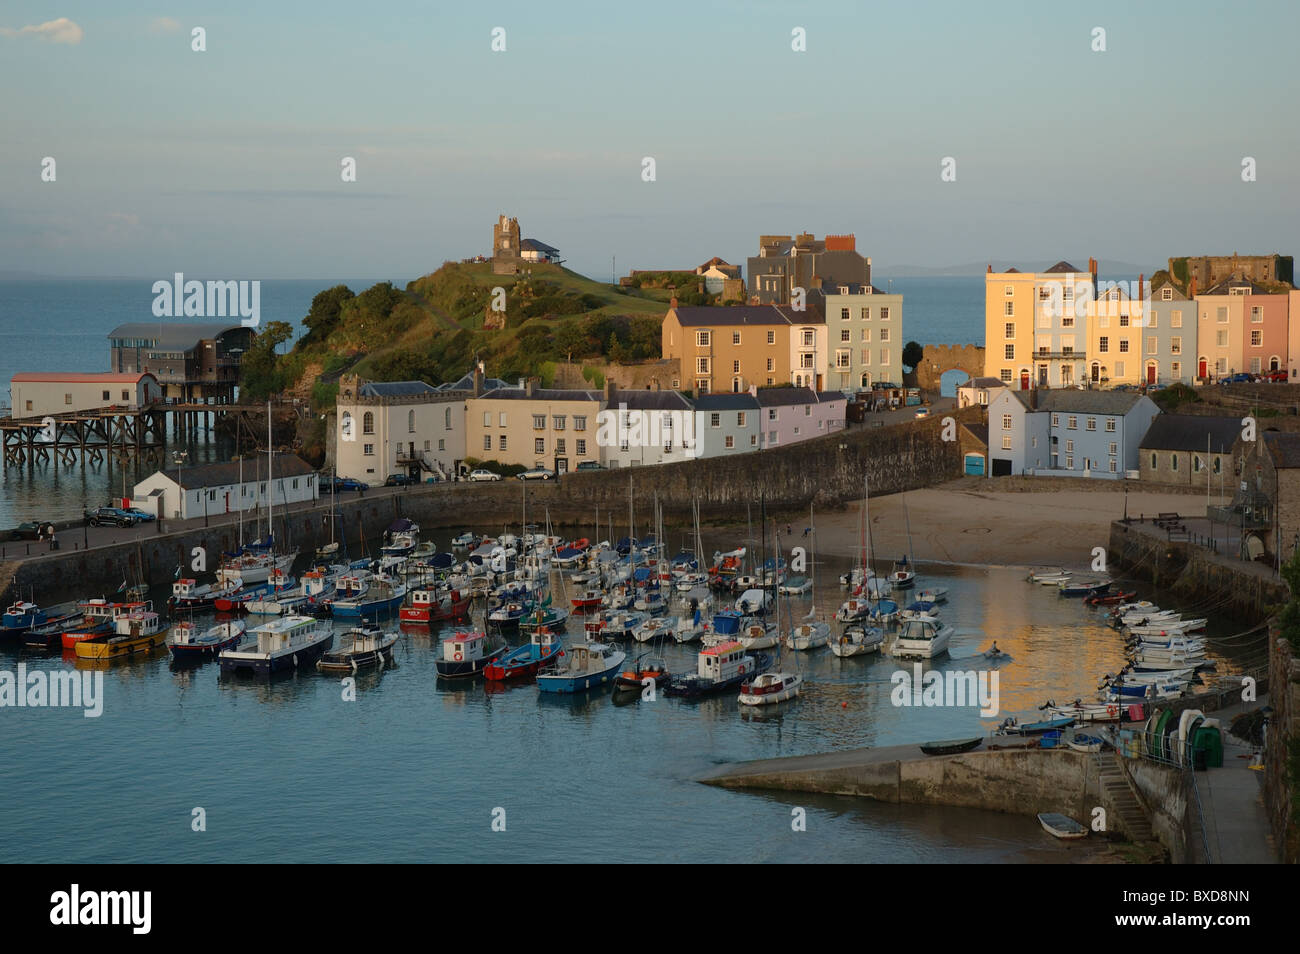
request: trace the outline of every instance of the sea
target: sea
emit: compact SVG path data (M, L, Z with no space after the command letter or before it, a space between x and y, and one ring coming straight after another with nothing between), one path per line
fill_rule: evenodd
M0 407L9 407L8 381L19 371L109 371L108 335L122 323L154 320L152 279L86 279L82 280L0 280L0 382ZM30 520L62 520L79 518L86 508L104 505L153 471L131 465L125 468L105 464L67 467L50 464L0 469L0 529ZM980 276L895 279L887 283L890 291L904 293L904 338L928 344L983 344L984 329L984 278ZM261 281L261 321L286 321L302 334L302 321L316 292L341 283L359 292L384 279L311 279ZM174 451L186 451L192 464L229 458L230 448L202 430L195 440L167 446L167 460ZM407 279L386 279L403 288Z
M733 694L692 703L665 697L618 699L606 688L572 697L542 694L532 682L508 687L438 679L433 665L451 628L403 631L392 667L345 682L310 670L269 682L221 676L215 663L176 669L165 654L112 664L102 671L102 715L87 719L80 709L0 708L0 763L5 766L4 798L0 800L0 862L466 862L867 863L1074 862L1090 857L1090 842L1062 843L1045 834L1031 815L880 803L856 797L729 790L706 786L697 779L724 762L983 735L1009 714L1030 720L1044 701L1092 697L1100 677L1122 666L1123 637L1103 623L1099 612L1026 580L1021 569L920 565L918 586L947 589L942 615L956 630L948 656L924 664L923 670L997 673L1001 711L984 718L975 707L901 706L894 675L913 666L882 655L839 659L826 649L784 656L780 664L805 676L804 692L791 702L744 712ZM781 611L802 618L814 607L828 619L845 596L835 580L848 561L818 562L816 595L792 598ZM31 655L0 645L0 670L71 671L83 664L74 659ZM673 673L694 669L696 648L670 645L660 651ZM982 654L994 640L1009 658L990 664ZM706 538L706 549L731 548L736 540ZM567 640L580 638L581 624L570 619ZM165 585L151 594L157 606L169 595ZM557 580L556 603L568 603Z

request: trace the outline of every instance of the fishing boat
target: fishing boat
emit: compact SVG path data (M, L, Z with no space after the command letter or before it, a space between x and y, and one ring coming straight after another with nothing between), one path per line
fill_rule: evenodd
M727 692L738 688L743 683L770 668L772 659L765 653L750 654L738 641L729 641L704 649L698 654L696 672L672 677L664 688L665 695L678 697L695 698Z
M200 632L194 621L180 621L173 624L168 647L175 662L198 661L210 657L214 657L224 650L236 646L244 637L247 625L241 620L231 620L216 624Z
M76 643L75 651L78 658L98 660L113 659L144 653L164 644L168 633L168 627L158 614L150 610L139 609L116 616L112 633L96 635Z
M278 618L249 630L243 640L236 646L219 653L221 672L226 675L244 672L265 676L312 666L333 644L333 634L328 624L309 616L290 615Z
M534 677L539 670L555 663L564 652L560 635L548 629L544 628L533 632L528 643L511 650L483 667L483 674L488 680L498 682Z
M878 628L862 626L856 623L844 627L841 635L832 637L828 643L835 656L843 658L879 652L884 642L884 636Z
M566 658L562 656L558 662L538 672L537 683L541 692L569 694L612 683L628 654L604 643L589 642L568 648Z
M600 610L605 595L603 591L598 588L589 588L570 598L570 602L575 612L583 613L596 612Z
M75 623L63 631L59 637L61 647L66 650L73 650L79 642L96 637L111 635L115 632L115 621L124 614L137 611L153 611L152 602L113 602L102 599L93 599L77 604L83 612L81 623ZM45 631L45 627L29 630L29 638Z
M394 632L385 632L376 626L365 625L347 630L343 635L339 648L326 651L316 663L319 672L355 673L362 669L383 668L392 663L393 648L399 636Z
M407 558L414 553L419 542L418 538L420 530L419 525L406 518L399 518L388 529L385 533L385 542L381 547L381 559L385 557L394 558Z
M830 624L819 621L806 621L792 627L785 639L785 646L791 650L804 651L815 649L827 645L830 640Z
M629 669L624 670L615 677L615 692L638 692L647 687L661 687L666 685L671 677L667 664L662 658L641 654Z
M486 621L488 628L498 632L509 632L518 630L520 621L529 613L529 604L521 600L512 600L505 602L488 613Z
M1067 597L1084 597L1098 595L1106 592L1112 583L1107 580L1088 579L1080 580L1069 579L1062 581L1058 584L1060 595Z
M173 582L171 596L168 602L169 607L173 612L202 610L213 608L217 599L228 597L238 592L244 586L242 578L234 577L224 580L219 580L213 583L200 585L192 578L179 579Z
M540 606L534 608L521 618L518 624L518 628L521 635L528 635L535 631L546 628L559 632L563 631L570 614L568 610L562 607L548 605L549 599Z
M368 588L359 599L334 600L331 604L332 615L337 618L374 618L397 611L406 598L407 585L376 577L370 581Z
M336 566L328 569L316 569L305 572L298 584L277 590L273 589L263 590L259 596L244 603L242 608L251 615L273 616L290 614L311 615L318 606L324 605L329 593L336 585L338 579L345 572L343 567Z
M467 617L472 598L469 592L453 589L440 594L433 590L422 588L409 591L407 600L398 611L401 624L428 624L441 621L463 619Z
M284 569L277 567L269 571L264 582L249 586L249 581L243 581L244 585L224 595L215 596L212 601L212 606L219 612L232 612L247 613L251 604L260 600L275 599L292 592L297 580Z
M742 683L738 700L741 705L756 706L774 704L790 700L799 695L803 681L802 677L799 673L779 672L764 672L752 679Z
M983 737L974 737L974 738L940 741L934 741L923 743L919 746L923 753L929 755L950 755L970 751L978 747L983 741Z
M442 655L434 663L439 677L446 678L471 678L481 674L486 666L496 661L506 654L509 648L503 639L488 636L485 632L463 631L441 641Z
M34 628L46 626L58 627L76 620L80 615L74 610L61 611L56 610L46 611L33 602L20 600L9 606L0 619L0 638L21 636Z
M1037 817L1044 830L1058 839L1067 840L1083 839L1088 833L1087 828L1071 818L1058 813L1039 813Z
M901 658L934 658L947 652L953 632L952 627L931 616L916 616L906 621L893 643L892 654Z

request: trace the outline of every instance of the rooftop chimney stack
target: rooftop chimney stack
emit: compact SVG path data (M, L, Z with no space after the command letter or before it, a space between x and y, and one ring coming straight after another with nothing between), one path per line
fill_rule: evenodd
M678 306L678 300L675 296L670 299L670 309L676 309Z

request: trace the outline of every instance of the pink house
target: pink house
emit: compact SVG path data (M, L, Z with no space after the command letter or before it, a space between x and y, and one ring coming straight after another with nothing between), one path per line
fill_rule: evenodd
M776 447L826 435L843 428L846 422L847 398L839 391L816 391L807 387L787 387L751 388L751 393L760 404L760 447Z
M1246 296L1244 305L1243 340L1242 345L1243 365L1242 370L1257 374L1277 370L1285 370L1288 365L1289 344L1288 335L1289 295L1253 293Z

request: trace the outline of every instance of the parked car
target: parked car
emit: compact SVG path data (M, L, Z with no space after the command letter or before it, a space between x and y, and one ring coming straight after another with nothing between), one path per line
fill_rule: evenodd
M1285 369L1279 369L1266 372L1261 379L1270 383L1285 383L1289 380L1288 373Z
M469 474L467 479L474 482L485 481L498 481L502 479L500 475L484 469L476 469Z
M920 419L928 418L930 415L930 409L927 407L922 407L915 411L915 418Z
M555 475L554 471L544 467L539 466L525 471L517 475L519 480L549 480L554 479Z
M121 512L133 517L138 521L143 522L150 522L156 520L155 515L139 508L131 507L125 508Z
M12 531L12 538L16 540L34 540L44 537L48 537L54 530L53 524L45 521L35 521L22 523Z
M318 474L318 483L320 492L326 494L331 494L335 492L339 489L339 479L332 475Z
M585 471L601 471L607 469L597 461L582 461L576 465L576 471L580 472Z
M352 478L341 478L336 485L336 491L361 491L369 489L369 484Z
M1254 376L1247 372L1237 372L1220 380L1220 384L1225 385L1235 383L1248 383L1254 381Z
M131 527L138 523L136 518L116 508L108 507L102 507L86 511L85 520L88 525L95 527L104 526Z
M390 474L385 481L385 486L393 487L396 486L410 486L418 483L417 479L405 474Z

